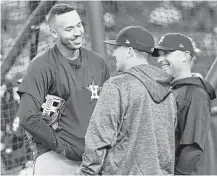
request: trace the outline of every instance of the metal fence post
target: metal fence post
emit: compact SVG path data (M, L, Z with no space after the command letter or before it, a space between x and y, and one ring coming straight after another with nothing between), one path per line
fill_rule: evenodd
M106 57L106 51L105 46L103 42L104 39L105 41L105 36L103 20L103 15L102 2L100 1L86 1L85 3L87 11L88 21L89 29L90 33L90 37L92 48L92 50L100 54L105 57Z

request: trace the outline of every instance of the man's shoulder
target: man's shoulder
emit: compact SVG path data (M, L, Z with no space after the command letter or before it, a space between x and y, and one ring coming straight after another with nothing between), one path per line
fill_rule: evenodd
M192 77L187 77L189 78L184 78L176 81L176 82L172 84L172 89L179 94L189 96L196 94L206 94L206 92L201 84L201 82L196 79L198 78Z
M195 85L193 86L190 87L190 86L187 87L187 91L186 95L187 94L186 96L189 96L196 101L206 101L208 98L208 93L201 87Z
M51 66L52 64L53 66L53 59L51 59L52 55L53 48L51 47L49 48L48 48L38 53L33 59L34 60L31 60L28 66L27 70L31 70L32 71L34 70L46 68Z
M196 85L185 85L175 90L174 92L177 102L181 105L186 106L190 106L190 104L194 103L198 104L199 103L206 102L207 104L208 100L208 95L206 91L203 88Z
M105 82L108 83L113 84L117 86L123 86L124 84L124 86L128 83L130 83L131 79L128 78L130 78L129 75L125 74L121 74L113 77L111 77Z
M191 84L193 85L186 85L182 87L179 89L178 90L180 94L184 94L182 95L184 96L191 99L195 97L196 96L198 96L198 98L202 98L207 97L207 92L201 87L197 85Z

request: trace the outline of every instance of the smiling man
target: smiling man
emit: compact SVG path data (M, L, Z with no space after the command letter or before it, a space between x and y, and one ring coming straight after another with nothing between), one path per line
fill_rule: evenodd
M204 162L205 155L209 149L207 142L210 125L210 101L216 97L215 92L212 87L208 82L204 80L199 77L192 76L191 69L191 62L192 58L195 54L194 49L190 40L187 36L177 33L171 33L163 36L160 40L159 45L154 48L153 56L158 57L158 62L161 68L173 78L171 85L172 90L176 98L177 104L178 113L177 114L178 118L178 122L176 128L175 134L176 138L176 153L175 174L180 175L187 175L191 174L196 175L207 175L203 169L205 163Z
M164 174L172 175L174 170L175 146L174 139L174 127L176 116L176 106L174 97L169 89L170 76L157 67L149 65L149 60L153 50L154 44L154 39L151 33L145 28L141 26L127 26L120 31L115 40L111 40L103 41L107 44L116 46L113 55L117 62L116 66L118 71L122 72L121 75L110 78L104 85L90 121L85 138L85 151L83 155L83 159L79 173L85 175L160 175Z
M84 28L81 20L78 14L73 7L67 4L56 4L50 11L47 18L51 34L54 38L56 43L51 47L40 53L32 60L22 81L18 90L21 100L19 109L17 113L17 118L19 118L20 124L27 132L30 141L36 143L37 149L35 152L35 167L34 171L35 175L51 175L55 174L62 175L67 174L72 175L81 160L84 149L84 138L89 122L91 116L97 100L99 97L99 92L102 85L109 77L109 71L103 58L95 52L88 50L82 47ZM77 160L78 163L72 162Z

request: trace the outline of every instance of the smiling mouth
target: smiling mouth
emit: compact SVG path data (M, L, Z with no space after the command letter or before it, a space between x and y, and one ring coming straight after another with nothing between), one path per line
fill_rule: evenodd
M78 38L71 40L69 40L75 43L81 43L82 41L82 37L78 37Z

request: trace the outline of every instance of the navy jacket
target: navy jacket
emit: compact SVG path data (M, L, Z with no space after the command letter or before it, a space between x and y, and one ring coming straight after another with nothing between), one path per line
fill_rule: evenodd
M210 118L211 109L210 111L211 102L216 96L215 92L211 85L206 81L198 77L188 77L176 81L172 83L172 90L176 98L177 104L177 111L178 121L175 133L176 139L176 158L175 173L184 175L193 173L197 175L197 164L203 157L205 147L207 142L209 129L210 129Z

